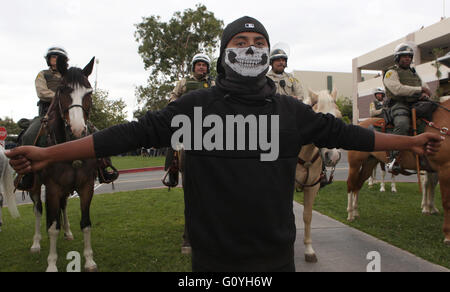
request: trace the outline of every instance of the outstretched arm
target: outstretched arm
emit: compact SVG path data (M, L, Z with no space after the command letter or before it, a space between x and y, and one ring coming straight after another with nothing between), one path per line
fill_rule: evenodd
M406 150L411 151L417 154L422 155L435 155L440 149L442 142L445 138L437 134L431 133L427 133L414 137L393 135L380 133L376 132L375 137L375 151Z
M15 169L18 174L23 174L31 172L35 172L41 170L48 165L57 162L62 162L95 158L93 135L82 139L46 148L42 148L27 146L21 147L5 152L6 156L10 159L11 166Z

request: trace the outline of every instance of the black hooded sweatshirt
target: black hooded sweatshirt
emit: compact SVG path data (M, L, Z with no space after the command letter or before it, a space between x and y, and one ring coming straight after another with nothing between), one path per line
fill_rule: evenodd
M261 162L261 155L264 151L191 150L186 152L184 195L185 194L186 222L193 251L193 261L199 262L210 271L238 271L264 272L276 270L293 262L296 231L293 209L293 199L297 158L302 146L313 143L318 147L365 151L374 151L375 137L373 132L357 126L348 125L330 115L315 113L311 107L291 97L278 95L274 84L269 78L258 91L254 89L241 95L242 88L232 88L220 75L216 87L190 92L164 109L158 112L150 112L137 122L117 126L94 134L94 144L97 157L107 157L142 147L149 148L171 147L171 135L178 129L171 126L172 117L183 114L189 117L194 125L194 107L202 107L203 117L210 115L220 116L225 125L226 115L235 116L279 116L279 158L272 162ZM208 129L203 129L204 134Z

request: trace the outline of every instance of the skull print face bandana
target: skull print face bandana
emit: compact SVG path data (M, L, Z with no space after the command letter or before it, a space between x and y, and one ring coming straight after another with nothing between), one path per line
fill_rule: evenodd
M232 69L236 73L241 76L246 77L255 78L266 74L269 68L269 48L257 48L253 46L245 48L229 48L225 50L225 61L226 65Z

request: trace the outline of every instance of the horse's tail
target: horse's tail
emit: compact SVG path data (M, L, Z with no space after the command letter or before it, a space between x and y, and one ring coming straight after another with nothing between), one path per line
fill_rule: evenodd
M4 164L2 168L3 170L1 174L1 179L0 183L3 187L4 192L4 196L10 213L13 218L17 218L21 216L17 208L16 199L14 191L15 187L14 186L14 174L13 170L10 166L7 158L4 154L4 151L2 147L0 147L0 161Z

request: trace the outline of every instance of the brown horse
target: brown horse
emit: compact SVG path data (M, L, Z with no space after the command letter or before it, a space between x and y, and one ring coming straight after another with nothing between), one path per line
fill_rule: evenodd
M440 152L436 155L427 157L430 165L433 171L438 173L439 181L441 189L445 218L443 231L445 235L445 243L450 245L450 138L448 128L450 125L450 113L447 111L450 107L450 100L443 98L441 106L433 115L434 124L427 127L426 132L441 132L446 138L442 145ZM347 184L348 186L348 220L351 221L360 216L357 210L358 196L363 184L371 175L374 167L380 162L388 163L387 153L383 152L363 153L365 152L350 151L348 155L349 167L349 172ZM400 159L402 168L406 170L416 170L416 160L415 155L411 152L401 152ZM424 188L430 196L434 194L435 180L433 173L428 173L427 178L428 184ZM361 127L368 127L379 119L370 119L361 123ZM427 201L432 204L432 199Z
M35 175L35 182L30 195L34 203L34 211L36 216L35 233L31 250L34 253L39 252L41 236L40 231L40 220L42 216L41 186L45 185L46 189L45 196L47 229L50 241L50 250L48 258L48 272L57 271L57 256L56 243L62 224L64 229L66 240L73 240L67 216L66 209L68 197L76 191L79 195L81 203L81 228L84 234L84 255L86 260L85 271L97 271L97 266L93 259L93 252L91 246L91 233L90 206L94 191L94 187L96 176L97 162L94 158L89 160L54 164L47 167ZM44 120L41 132L45 137L49 146L66 142L84 137L90 133L87 125L92 105L92 88L87 78L92 72L95 58L82 70L78 68L68 68L67 59L59 57L57 66L63 77L62 85L58 89L56 95Z

